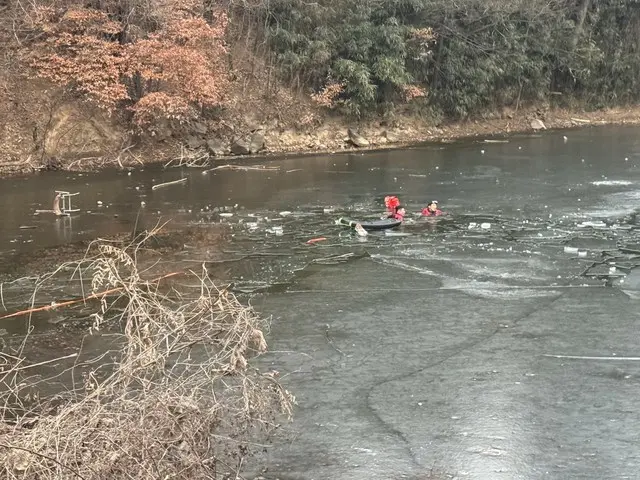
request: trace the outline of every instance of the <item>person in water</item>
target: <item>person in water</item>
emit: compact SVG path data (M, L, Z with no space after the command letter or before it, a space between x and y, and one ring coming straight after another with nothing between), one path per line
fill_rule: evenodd
M422 216L440 216L444 214L438 207L438 201L436 200L432 200L422 211Z
M392 214L388 216L388 218L392 218L398 220L403 221L406 214L406 211L404 207L398 204L395 208L395 212Z
M384 200L385 206L387 209L387 216L390 217L396 213L396 209L400 204L400 202L397 196L386 196Z

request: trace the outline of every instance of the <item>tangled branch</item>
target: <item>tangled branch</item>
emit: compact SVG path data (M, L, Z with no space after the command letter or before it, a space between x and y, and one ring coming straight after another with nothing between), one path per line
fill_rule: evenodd
M82 269L91 272L92 293L117 288L118 297L102 297L93 314L93 329L100 329L107 321L121 326L119 346L113 363L91 361L73 367L83 379L82 387L42 401L37 393L26 402L23 374L26 359L0 352L0 454L5 459L0 468L7 479L79 479L132 478L141 479L234 478L247 455L251 454L254 441L273 432L281 415L290 416L294 398L278 384L274 372L262 373L249 366L249 359L267 350L263 332L267 325L252 309L241 304L233 294L214 285L204 268L199 274L187 272L187 286L167 288L143 279L131 251L101 243L96 256L83 260Z

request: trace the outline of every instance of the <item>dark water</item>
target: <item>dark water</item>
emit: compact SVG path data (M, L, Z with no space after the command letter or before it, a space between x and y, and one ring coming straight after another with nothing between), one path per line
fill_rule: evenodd
M215 277L234 283L260 312L272 316L269 353L260 359L261 367L278 369L286 387L298 397L296 417L269 451L246 468L249 479L266 464L266 479L424 479L428 478L511 479L637 478L640 456L637 446L640 418L635 402L640 392L640 348L637 341L640 243L635 217L640 197L640 130L633 128L601 128L508 138L508 143L469 142L389 152L279 160L266 163L278 171L215 171L185 170L118 172L87 175L51 174L0 182L0 205L4 213L0 229L0 251L6 264L17 251L130 230L136 221L146 226L169 220L178 225L217 222L228 224L231 233L223 246L187 250L166 262L207 260ZM376 232L363 239L332 223L338 217L378 217L386 194L398 194L412 216L434 198L451 216L435 220L416 219L391 235ZM74 201L83 211L70 219L56 219L47 214L33 215L35 209L48 208L55 189L81 192ZM153 191L151 185L184 177L188 182ZM327 240L308 246L307 239L324 236ZM220 207L228 207L231 217L218 216ZM17 299L22 285L13 286L13 295Z

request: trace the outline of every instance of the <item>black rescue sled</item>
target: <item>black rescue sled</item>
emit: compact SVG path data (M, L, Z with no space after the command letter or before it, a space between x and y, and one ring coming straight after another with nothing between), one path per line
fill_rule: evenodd
M399 226L403 221L391 218L390 218L367 221L356 221L347 219L340 217L336 223L346 226L354 228L358 224L362 226L365 230L369 231L376 230L382 230L394 228Z

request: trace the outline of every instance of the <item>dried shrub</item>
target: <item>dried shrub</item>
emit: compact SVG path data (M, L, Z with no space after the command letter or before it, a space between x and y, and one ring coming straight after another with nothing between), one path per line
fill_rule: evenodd
M401 87L405 102L408 102L416 98L426 97L427 93L426 88L416 85L405 85Z
M422 43L426 47L430 46L437 39L437 35L431 27L427 27L425 28L412 28L410 32L410 36L412 40Z
M136 123L142 125L149 123L149 119L158 118L159 113L166 112L165 118L174 118L180 120L187 120L197 115L197 110L184 107L189 106L201 108L221 104L228 82L224 60L226 49L222 41L226 25L226 16L214 27L210 26L202 19L175 20L160 32L128 46L126 76L142 86L139 93L140 99L133 107Z
M332 108L336 106L336 101L345 88L345 84L333 82L323 87L321 91L317 93L312 94L311 97L314 102L319 105L328 108Z
M154 31L133 37L124 35L130 30L127 19L121 20L102 11L76 6L61 13L50 7L35 7L31 17L32 28L40 32L39 38L27 56L28 62L37 75L79 93L97 106L111 112L121 108L132 109L134 124L142 127L157 120L170 119L184 121L195 117L202 108L221 105L228 86L228 68L225 60L227 52L224 37L228 21L222 12L211 25L196 14L194 2L176 1L158 2Z
M129 99L126 86L122 81L122 73L125 61L121 45L100 37L116 34L119 29L117 24L108 20L104 13L83 9L70 10L58 19L52 9L38 9L35 17L46 36L40 45L38 52L31 55L30 62L40 76L49 80L56 84L70 87L106 110L112 111L122 102Z
M112 365L99 358L83 363L92 367L83 372L80 365L75 375L84 379L83 385L51 399L38 401L28 408L24 400L25 383L21 381L25 360L0 352L0 381L4 387L0 395L0 448L2 479L86 479L125 478L150 479L235 478L243 461L252 451L252 442L274 430L279 414L290 415L293 397L275 381L276 372L260 373L249 365L250 358L265 351L264 323L253 310L243 305L228 291L219 289L210 281L204 268L201 275L190 273L181 277L182 291L173 286L163 295L161 285L141 279L134 253L108 244L97 244L98 254L75 265L76 271L92 271L91 287L94 292L117 291L119 296L102 297L92 316L95 329L116 318L122 323L120 345ZM54 281L57 277L53 273L42 281Z
M163 92L151 92L140 99L132 109L134 112L134 120L137 125L150 125L159 119L163 118L168 119L175 119L179 121L197 117L197 110L183 98Z

